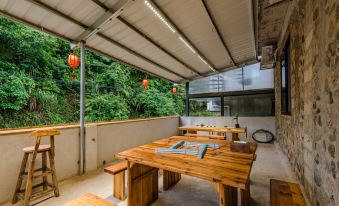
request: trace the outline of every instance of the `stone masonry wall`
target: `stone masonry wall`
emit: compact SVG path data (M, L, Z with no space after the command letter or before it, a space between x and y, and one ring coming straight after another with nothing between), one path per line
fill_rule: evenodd
M291 55L290 69L291 67L291 99L292 101L291 116L281 114L281 100L280 95L281 89L281 78L280 63L277 62L275 70L276 119L277 139L290 161L306 191L308 197L312 205L326 206L328 205L335 206L339 205L339 101L339 87L338 83L339 73L339 49L338 45L339 39L339 0L300 0L297 7L292 14L289 26Z

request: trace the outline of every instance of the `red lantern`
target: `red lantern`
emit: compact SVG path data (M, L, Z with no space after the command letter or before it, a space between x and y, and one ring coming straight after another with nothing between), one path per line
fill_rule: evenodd
M175 87L172 88L172 93L175 94L177 93L177 88Z
M145 90L149 85L149 83L147 78L145 78L142 80L142 84Z
M73 53L70 53L68 57L68 64L72 69L72 80L74 80L74 68L77 68L79 65L79 59L77 55Z

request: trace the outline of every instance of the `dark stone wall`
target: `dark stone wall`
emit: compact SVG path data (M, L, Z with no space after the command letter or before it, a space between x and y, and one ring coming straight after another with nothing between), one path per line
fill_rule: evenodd
M339 206L339 138L338 134L339 130L339 87L338 83L339 73L339 19L339 0L300 0L291 17L289 27L291 55L290 56L291 60L290 64L291 72L291 98L292 102L291 112L291 116L281 114L281 100L280 96L281 79L280 62L276 63L275 72L276 118L277 139L279 143L288 157L303 186L312 205L327 206L325 205Z

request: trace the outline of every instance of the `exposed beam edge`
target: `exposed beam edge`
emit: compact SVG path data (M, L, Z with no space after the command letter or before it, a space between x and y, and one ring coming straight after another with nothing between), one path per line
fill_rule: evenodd
M148 1L150 2L155 6L157 10L161 12L161 13L169 22L175 29L184 39L186 41L191 45L198 55L200 55L213 69L214 71L215 69L214 63L213 65L210 60L206 58L206 56L202 54L192 42L178 27L160 7L154 1L150 0Z
M18 17L12 15L2 10L0 10L0 15L13 20L34 28L38 30L39 31L46 33L66 41L73 41L73 40L67 37L63 36L48 29L42 27L33 23ZM117 62L127 65L136 69L140 71L145 72L157 77L162 78L175 83L180 83L183 81L174 81L168 78L160 76L160 75L154 73L143 69L137 66L126 62L113 56L106 53L98 50L94 48L87 45L85 47L95 52L105 56Z
M106 40L107 41L108 41L116 46L120 47L121 49L125 50L129 53L137 57L142 59L147 62L154 65L155 66L160 68L165 71L181 78L185 80L191 80L187 78L178 73L171 70L155 62L140 54L125 46L118 42L117 42L110 38L100 33L97 33L97 35Z
M31 3L42 8L51 12L69 21L70 21L75 24L81 27L85 30L89 29L88 28L88 26L77 20L57 10L56 10L50 6L44 3L39 0L26 0L26 1Z
M81 40L85 41L89 38L97 33L103 27L108 23L119 16L125 8L129 6L132 1L133 0L121 0L114 4L113 8L109 9L103 8L107 11L102 15L85 31L78 36L77 41L81 41ZM97 4L99 2L97 1L93 2Z
M165 71L181 78L186 81L190 80L190 79L183 76L157 63L138 53L115 41L112 39L98 32L97 35L107 40L116 46L117 46L138 57L160 68ZM71 17L68 16L61 12L38 0L26 0L36 5L64 18L65 19L72 22L72 23L76 24L84 29L84 30L88 29L88 26Z
M208 16L210 21L216 32L219 39L227 53L230 58L233 65L236 66L237 66L237 64L234 59L227 45L225 40L221 34L221 33L218 27L215 22L215 20L211 14L211 13L205 1L206 0L201 0L201 2Z
M189 70L192 72L201 76L203 76L200 72L190 66L171 53L166 49L161 46L153 40L148 36L140 31L135 27L120 16L117 16L116 19L120 21L123 24L141 36L152 44L159 49L171 57L178 62L184 66ZM105 5L100 2L101 1L95 0L90 0L106 11L110 11L110 9ZM111 12L113 12L112 10Z
M257 8L258 10L257 4L257 0L251 0L250 2L251 6L252 18L252 25L254 40L255 56L257 60L258 58L258 26L258 13Z
M39 31L55 36L63 40L67 41L71 41L73 40L65 36L59 34L53 31L36 24L28 21L19 17L13 15L6 12L7 11L0 10L0 15L13 20L19 22L28 26L30 26Z
M246 60L238 63L237 66L232 66L220 69L219 69L216 71L220 73L224 72L234 69L243 67L249 65L254 64L259 62L255 59L248 59L250 60ZM207 72L202 75L206 76L210 76L216 74L216 72L210 71L211 72ZM193 80L200 79L198 78L194 78Z
M168 55L181 64L187 68L185 69L187 69L194 73L200 75L198 76L203 76L200 72L190 66L171 53L169 51L158 44L145 34L140 31L128 22L121 17L118 17L117 20L118 20L123 24L141 36L152 44L159 49Z

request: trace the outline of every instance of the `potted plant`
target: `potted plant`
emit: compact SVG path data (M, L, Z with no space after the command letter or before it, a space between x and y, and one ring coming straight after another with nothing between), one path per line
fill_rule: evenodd
M240 126L238 120L239 116L238 113L236 113L233 118L233 122L234 120L236 122L235 126L236 128L240 128Z

